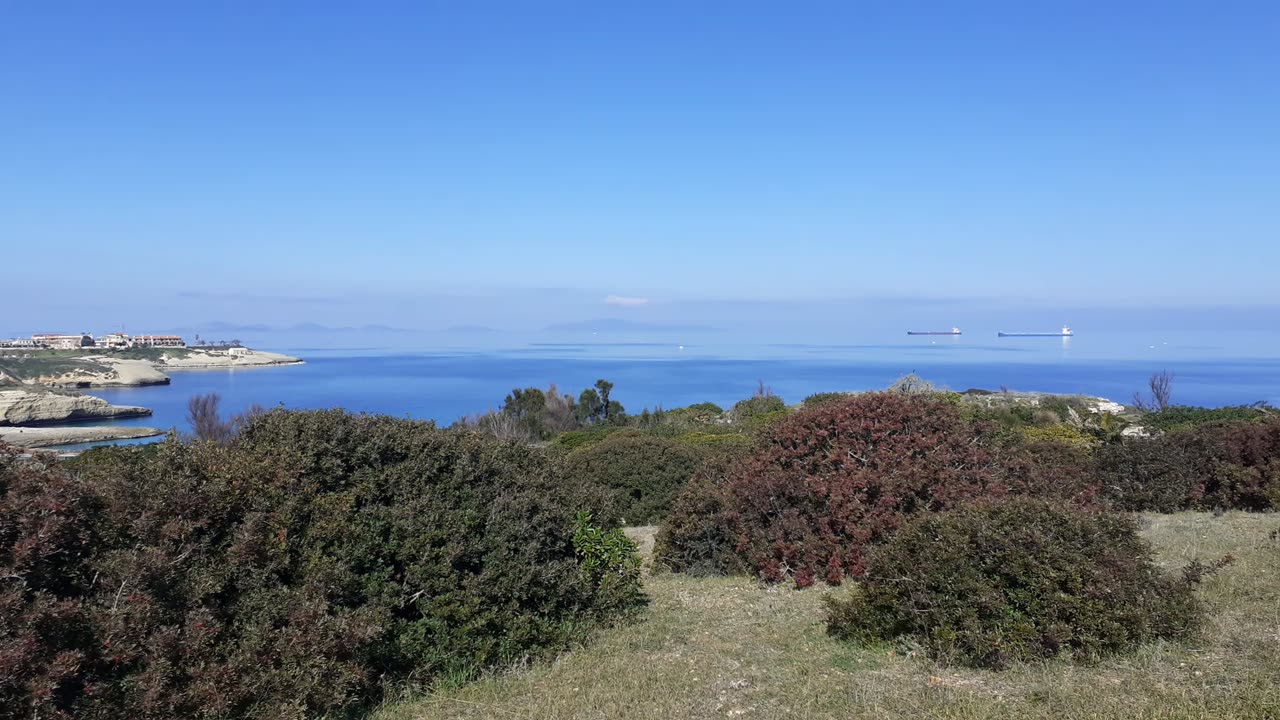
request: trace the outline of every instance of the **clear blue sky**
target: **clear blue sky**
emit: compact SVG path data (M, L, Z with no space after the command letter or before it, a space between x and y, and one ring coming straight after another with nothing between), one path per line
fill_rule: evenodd
M501 327L602 317L711 323L787 306L956 299L999 306L1107 305L1280 305L1280 4L1273 2L848 2L829 3L673 2L27 2L0 3L0 248L7 296L20 302L0 331L129 320L134 323L363 321L426 328L472 323ZM127 307L148 300L147 318Z

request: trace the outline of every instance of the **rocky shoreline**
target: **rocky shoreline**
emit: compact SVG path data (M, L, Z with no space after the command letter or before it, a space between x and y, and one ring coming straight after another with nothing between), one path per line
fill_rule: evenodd
M37 354L9 356L7 360L0 361L0 386L37 386L71 388L117 387L164 385L172 382L166 371L253 368L302 364L303 360L287 355L241 348L216 349L182 348L160 353L152 359L120 357L109 352L89 352L69 357L50 357Z
M171 380L165 372L251 368L303 364L301 359L282 354L257 351L246 348L211 349L185 348L156 354L148 358L121 357L107 353L89 353L73 355L9 355L0 367L0 442L29 448L148 437L164 434L160 429L142 427L78 425L56 427L52 426L88 421L150 416L153 412L147 407L113 405L100 398L69 391L62 388L121 387L170 384Z
M32 388L13 388L0 390L0 426L32 426L89 420L126 418L148 416L153 413L149 408L134 406L118 406L96 397Z
M162 430L146 427L115 426L57 427L0 427L0 443L5 443L22 448L38 448L83 443L152 437L165 434Z
M233 355L229 354L225 355L207 351L191 351L192 354L184 357L174 356L166 356L153 366L167 371L213 369L257 368L274 366L306 364L302 359L282 354L247 349L246 353Z

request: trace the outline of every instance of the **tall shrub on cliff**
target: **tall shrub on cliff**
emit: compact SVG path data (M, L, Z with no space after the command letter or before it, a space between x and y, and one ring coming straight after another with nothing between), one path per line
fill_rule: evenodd
M588 532L577 519L580 507L553 463L537 450L475 434L436 430L431 424L337 412L275 412L253 419L232 445L167 443L143 449L115 449L86 453L68 469L5 458L0 464L0 703L14 717L174 718L295 718L360 714L387 690L444 676L454 678L565 647L593 625L626 616L638 607L638 578L624 543L612 534ZM598 537L607 553L590 547Z
M714 536L701 526L715 522L725 529L717 535L732 543L732 550L765 579L775 581L791 577L799 587L821 578L833 583L862 572L866 548L885 539L913 514L945 509L972 496L1003 493L984 435L963 417L952 402L931 394L870 393L803 409L773 424L755 454L727 469L722 481L691 482L687 492L713 495L702 499L685 497L677 501L677 508L693 510L715 508L714 514L692 519L674 512L660 539L661 555L676 565L698 565L693 546Z

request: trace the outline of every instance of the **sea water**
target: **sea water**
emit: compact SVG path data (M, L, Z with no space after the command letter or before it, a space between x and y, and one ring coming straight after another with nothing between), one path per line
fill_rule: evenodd
M725 407L752 394L762 383L791 404L815 392L881 389L911 371L937 385L957 391L973 388L1088 394L1128 404L1154 371L1168 370L1174 374L1173 399L1175 403L1212 406L1264 401L1280 405L1280 335L1235 333L1142 336L1131 333L1073 338L997 338L985 335L903 337L842 344L758 343L681 345L673 342L530 342L494 348L267 348L304 358L306 364L255 369L174 371L169 386L89 390L112 403L151 407L153 416L121 420L118 424L187 430L186 405L194 394L219 393L225 415L256 405L294 409L333 408L430 420L446 425L464 416L499 407L512 388L557 386L561 392L575 395L601 378L614 382L613 396L630 412L709 401Z

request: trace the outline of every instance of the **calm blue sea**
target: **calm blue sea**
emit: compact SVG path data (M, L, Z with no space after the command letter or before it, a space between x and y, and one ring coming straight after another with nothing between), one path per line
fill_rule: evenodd
M171 386L90 391L113 403L151 407L155 415L120 423L186 430L186 403L192 395L219 392L225 413L236 412L254 403L295 409L341 407L349 410L435 420L446 425L463 416L499 406L511 388L557 384L562 391L576 394L600 377L615 382L614 396L633 412L658 406L671 408L708 400L726 407L752 393L761 381L790 403L816 392L883 388L908 371L956 391L972 388L1028 390L1096 395L1127 403L1155 370L1174 372L1174 402L1211 406L1266 401L1280 405L1280 338L1275 334L1236 333L1138 336L1130 333L1073 338L899 337L879 342L840 344L681 345L649 342L529 343L510 348L346 349L295 347L268 348L305 358L305 365L246 370L173 372Z

